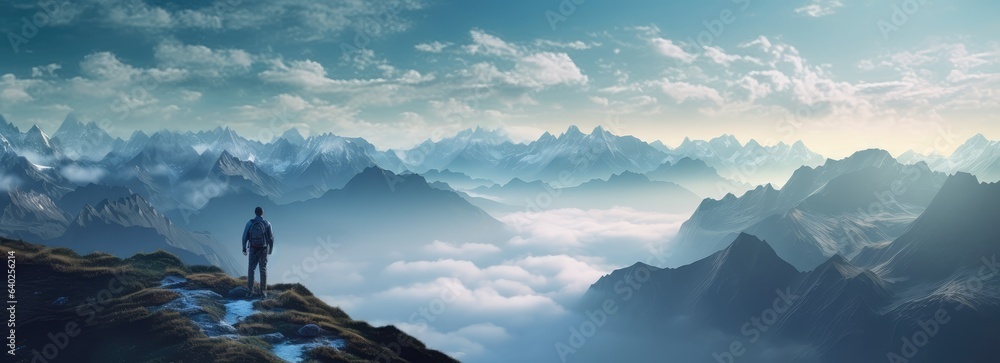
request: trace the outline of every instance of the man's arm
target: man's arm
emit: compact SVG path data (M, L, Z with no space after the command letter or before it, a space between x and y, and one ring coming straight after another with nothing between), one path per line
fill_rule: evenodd
M273 247L274 239L273 230L270 223L268 221L266 227L266 238L269 249L268 250L269 254L273 251Z
M249 232L249 230L251 226L251 222L248 222L246 225L241 237L242 252L246 252L247 250L247 246L248 238L247 236Z

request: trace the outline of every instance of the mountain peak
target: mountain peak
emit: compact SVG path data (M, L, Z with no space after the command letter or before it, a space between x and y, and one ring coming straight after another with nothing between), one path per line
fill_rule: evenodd
M527 185L528 183L522 179L518 178L519 177L514 177L504 185L505 187L510 186L514 186Z
M411 178L419 178L423 180L421 176L415 174L404 176L397 175L391 171L385 170L377 166L369 166L349 180L342 190L355 192L364 191L373 191L381 189L387 189L390 191L394 190L393 185L398 182L407 181Z
M68 113L64 120L55 133L61 135L74 132L81 131L85 128L85 124L79 120L75 114L71 112L72 113Z
M0 133L9 138L13 138L18 136L22 133L16 126L4 118L3 115L0 115Z
M50 145L50 140L49 136L40 129L37 125L33 125L25 134L25 140L30 142L34 142L39 143L47 147L51 146Z
M576 125L570 125L567 130L563 135L565 136L574 135L581 135L583 134L580 130Z
M741 232L729 246L706 259L713 261L713 268L723 268L736 273L750 273L763 270L778 271L783 275L798 273L796 269L778 256L772 247L765 241L745 232Z
M938 193L940 195L944 195L946 191L954 191L959 192L966 191L981 184L976 176L966 172L958 172L948 177Z
M649 182L649 178L645 175L629 171L624 171L624 172L610 176L607 182L626 183L645 182Z
M764 241L753 235L743 232L742 231L726 250L732 251L745 252L751 250L758 250L762 249L771 250L771 247Z
M219 159L220 163L223 159L228 160L235 160L239 161L239 159L232 155L229 151L224 149L220 154Z
M688 168L709 168L707 164L703 161L699 159L695 159L690 157L685 156L672 164L673 167Z
M863 271L849 262L840 254L835 254L826 261L817 267L814 271L818 271L822 272L826 271L833 272L841 279L848 279L856 276Z
M297 128L293 127L284 132L280 137L294 144L299 143L304 143L305 139Z
M709 141L711 142L717 143L721 143L727 146L733 146L738 147L741 145L738 139L733 135L728 134L724 134Z
M888 164L896 163L896 161L888 151L881 149L874 148L870 149L862 150L856 152L841 161L849 163L848 165L858 164L860 166L875 166L877 167ZM830 164L832 160L828 159L826 165Z
M32 125L32 127L25 133L32 134L40 134L45 135L45 133L36 125Z

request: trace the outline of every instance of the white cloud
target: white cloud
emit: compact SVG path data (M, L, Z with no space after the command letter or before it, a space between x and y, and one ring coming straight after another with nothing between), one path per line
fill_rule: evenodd
M412 25L403 12L421 9L425 4L420 0L407 0L388 5L384 2L342 1L317 2L306 0L242 1L229 1L192 4L180 9L176 6L158 6L147 0L127 0L122 1L98 1L75 3L64 2L56 14L55 21L62 25L76 21L85 10L95 12L103 25L109 28L127 28L146 31L155 34L179 29L216 30L266 29L268 33L276 33L282 41L316 41L354 29L363 29L368 37L379 37L403 31ZM381 21L388 13L392 16L390 21ZM376 27L371 23L379 19Z
M680 103L690 100L709 100L719 104L723 102L722 97L716 89L703 85L697 85L684 82L674 82L664 78L659 84L662 91L676 100Z
M548 86L563 84L586 84L588 79L566 53L556 53L544 52L525 56L519 60L513 73L506 77L507 83L533 88L540 88Z
M404 322L394 322L395 326L431 347L442 351L456 359L463 359L468 356L483 355L487 350L480 341L486 338L494 341L507 339L508 335L504 328L487 323L473 325L451 332L441 332L428 324L415 324Z
M493 253L500 252L500 248L492 244L476 243L450 243L442 241L436 241L424 247L425 251L435 255L448 256L467 256L476 257Z
M354 87L369 85L386 81L382 79L350 79L344 80L328 78L326 68L318 62L311 60L294 61L287 63L280 59L271 61L271 68L260 72L259 77L264 81L276 83L282 83L312 91L325 92L340 92L349 91Z
M48 65L32 67L32 77L38 78L41 77L54 77L56 76L55 72L63 67L58 64L53 63Z
M163 41L154 48L154 56L161 66L182 68L190 72L208 77L217 77L230 74L243 73L247 71L253 63L252 56L245 51L237 49L214 49L201 45L190 45L181 43L177 41Z
M507 42L496 36L475 29L470 32L474 43L462 47L470 54L494 56L514 63L514 69L507 71L503 71L492 62L480 62L461 72L471 77L474 82L483 83L498 81L513 86L534 89L540 89L557 85L586 85L589 79L575 63L567 53L536 51Z
M5 74L0 77L0 103L9 104L14 104L30 102L36 99L29 93L29 89L41 85L40 81L29 79L19 79L13 74Z
M511 44L496 36L484 32L480 30L472 29L470 33L473 43L463 47L469 54L481 54L499 56L516 56L521 54L521 51Z
M60 174L68 180L72 182L80 184L89 183L97 183L106 175L107 171L99 167L88 167L75 164L70 164L60 169Z
M131 0L116 4L108 8L107 19L114 24L131 27L144 28L166 28L173 26L173 19L170 12L160 7L150 5L141 0Z
M794 13L814 17L821 17L831 15L835 13L837 9L845 5L839 0L811 0L811 4L810 4L794 9Z
M534 42L536 46L544 47L559 48L564 48L578 50L584 50L592 48L601 45L596 43L588 43L581 41L559 42L546 39L538 39Z
M201 11L186 9L175 14L176 23L181 26L191 28L214 29L219 29L223 28L223 16L209 14Z
M731 65L733 62L741 60L759 64L760 61L752 57L750 57L726 53L722 48L713 46L705 46L703 55L710 60L716 63L727 67Z
M652 243L660 243L673 237L686 217L682 215L640 212L630 208L619 207L607 210L598 210L562 209L539 212L522 212L501 216L500 220L521 232L509 242L514 245L547 246L555 252L570 252L574 249L596 244L625 242L634 246L645 246Z
M649 40L657 52L664 56L678 60L685 63L692 63L698 56L686 52L684 49L676 44L671 40L659 37L655 37Z
M352 311L354 310L364 303L365 299L356 295L320 295L317 297L331 306L338 307L345 311Z
M202 93L197 91L190 90L184 89L179 90L180 99L189 102L199 101L202 96Z
M295 111L302 111L312 106L306 101L300 97L295 95L281 94L276 96L276 100L279 106L282 110Z
M99 52L90 54L84 57L80 64L80 70L85 75L95 79L126 81L141 73L140 70L122 62L118 58L115 54L108 52Z
M429 43L423 43L415 45L415 49L423 52L434 53L441 53L443 50L452 45L452 43L448 42L434 41Z
M405 84L416 84L433 81L437 78L432 74L422 74L418 71L414 70L409 70L403 73L398 79L399 82Z
M608 106L609 102L608 98L592 96L588 98L592 103L593 103L604 106Z

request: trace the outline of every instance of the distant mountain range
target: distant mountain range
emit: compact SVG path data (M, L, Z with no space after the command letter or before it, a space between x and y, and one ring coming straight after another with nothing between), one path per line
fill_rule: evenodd
M924 161L933 170L949 173L962 172L970 173L985 181L1000 181L1000 141L989 140L983 134L976 134L961 145L950 155L946 157L935 153L924 155L911 150L902 154L897 158L902 162L910 164Z
M824 158L818 154L809 150L800 140L788 146L784 141L772 146L763 146L753 139L742 145L733 135L724 135L707 141L685 139L677 148L667 151L676 158L685 157L701 160L718 170L721 176L730 179L753 184L766 184L784 180L790 176L792 172L803 166L816 166L823 163Z
M882 245L900 236L914 219L921 214L945 180L945 174L930 171L924 163L910 166L899 163L883 150L872 149L858 152L842 160L828 160L817 168L803 167L796 171L780 190L768 185L758 187L738 197L730 194L719 200L705 199L689 220L683 224L673 244L673 254L667 262L667 266L680 266L705 257L723 248L741 232L751 233L768 240L782 258L802 270L812 269L835 254L852 257L865 248Z
M468 191L469 195L485 198L491 203L481 204L474 200L470 202L488 210L496 210L499 204L507 207L498 210L538 211L565 208L594 209L606 209L618 206L631 207L639 210L672 213L687 213L697 205L701 198L694 193L672 182L650 180L646 175L626 171L612 176L606 179L595 179L576 186L568 187L556 187L542 181L527 182L516 178L504 185L482 186Z
M85 123L70 114L51 138L37 126L24 132L0 116L0 206L4 211L0 232L8 236L51 240L92 225L75 223L78 214L105 201L115 208L146 204L182 231L214 231L209 216L232 213L230 208L265 205L296 218L308 211L321 216L342 212L341 220L379 221L383 216L361 205L391 206L399 225L421 219L414 229L424 231L453 219L469 219L469 228L452 228L453 237L465 232L479 236L483 230L502 237L501 224L482 210L494 213L561 208L609 208L617 206L671 213L686 213L698 209L678 234L678 252L671 261L673 265L689 263L717 251L739 233L747 230L771 241L779 255L800 268L814 267L836 252L851 257L867 247L879 247L896 237L919 214L943 180L943 175L929 172L941 163L923 163L908 169L879 152L860 153L842 162L824 161L800 142L763 146L753 140L743 144L729 134L708 141L686 140L675 149L629 136L615 135L599 126L587 134L574 126L559 135L546 133L531 143L514 143L499 130L469 129L438 141L427 141L410 150L379 150L364 139L325 134L304 136L293 128L267 143L245 138L227 127L195 132L161 131L149 134L136 130L128 139L114 138L94 122ZM886 206L885 214L865 211L872 198L844 198L838 190L862 186L877 192L893 187L893 180L919 174L917 179L903 183L908 190ZM203 243L200 234L172 232L151 222L143 226L162 238L143 238L181 249ZM951 157L956 160L989 159L994 143L974 138ZM365 191L351 181L372 179L376 173L393 184L400 180L419 187ZM770 185L753 188L747 181L768 180L797 170L779 190ZM450 208L414 207L405 204L419 200L443 204ZM987 173L989 162L954 162ZM385 199L378 203L346 197L353 192ZM213 254L208 250L195 248L188 251L200 257ZM143 202L115 204L135 195ZM420 233L424 238L441 237L441 233ZM121 225L124 219L102 218ZM359 221L358 226L376 228Z
M595 311L611 301L619 308L608 329L664 337L677 335L717 337L718 348L709 343L698 356L732 358L731 343L740 342L739 361L754 362L940 362L945 361L994 362L993 342L1000 338L1000 279L997 280L1000 228L994 220L1000 213L1000 184L981 184L972 175L959 173L947 179L919 217L897 239L859 253L852 261L837 254L807 272L800 272L777 254L770 243L746 233L736 235L725 248L693 263L676 268L659 268L640 263L611 273L592 285L581 302L581 311ZM662 352L659 344L632 345L622 349L637 349L627 355L651 358L653 352ZM593 342L595 351L609 348ZM601 361L599 357L578 361Z

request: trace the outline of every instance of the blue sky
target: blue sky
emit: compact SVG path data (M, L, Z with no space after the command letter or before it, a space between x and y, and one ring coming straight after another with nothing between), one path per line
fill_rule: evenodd
M993 18L1000 6L990 1L759 0L671 1L463 1L429 0L372 1L228 0L215 1L3 0L0 4L0 31L7 35L0 49L0 113L22 128L36 123L52 133L68 111L99 122L119 137L135 130L233 128L248 137L266 139L289 128L367 138L381 148L411 146L426 138L440 138L474 125L506 129L515 140L532 140L544 131L559 132L574 123L587 130L600 124L615 132L676 145L685 137L705 138L727 133L767 144L801 139L826 156L842 156L864 147L947 153L975 132L1000 139L997 117L1000 106L1000 23Z

